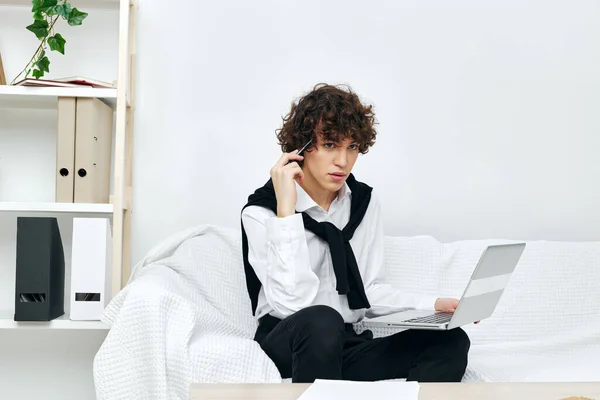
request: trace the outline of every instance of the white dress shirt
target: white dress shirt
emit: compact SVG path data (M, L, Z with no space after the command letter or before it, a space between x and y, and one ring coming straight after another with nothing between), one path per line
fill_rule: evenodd
M384 282L384 236L378 199L373 191L366 214L350 241L371 308L355 310L349 308L346 295L339 295L336 290L336 279L332 264L328 243L304 228L301 213L279 219L271 210L258 206L249 206L242 212L242 221L248 240L248 259L261 283L256 314L258 318L268 314L281 319L312 305L327 305L337 310L347 324L357 322L365 318L391 314L407 307L434 310L435 296L403 292L392 287ZM296 211L305 212L318 222L329 221L342 230L349 221L352 194L347 184L343 186L327 212L321 207L296 183L297 196Z

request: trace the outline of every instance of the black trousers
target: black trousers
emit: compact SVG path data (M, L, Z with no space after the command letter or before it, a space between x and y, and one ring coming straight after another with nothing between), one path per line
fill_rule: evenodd
M316 379L338 379L361 381L373 381L400 378L405 378L409 381L430 382L460 382L466 369L470 344L467 334L460 327L448 331L406 330L387 337L375 338L369 330L357 335L351 324L345 324L340 314L329 306L313 306L297 312L283 320L268 316L261 318L256 332L255 339L277 367L283 379L292 377L293 382L312 382Z

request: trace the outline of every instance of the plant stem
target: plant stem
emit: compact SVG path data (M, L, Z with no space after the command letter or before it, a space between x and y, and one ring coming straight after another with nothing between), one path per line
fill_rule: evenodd
M24 69L15 77L11 83L12 86L16 81L28 68L35 59L36 57L43 48L45 43L46 43L48 36L46 36L42 41L37 49L31 59L26 65ZM56 17L51 23L49 27L48 32L53 29L54 24L55 24L59 17L58 14Z

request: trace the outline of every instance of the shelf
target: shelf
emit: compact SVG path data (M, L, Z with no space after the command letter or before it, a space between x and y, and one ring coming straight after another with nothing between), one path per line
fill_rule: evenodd
M57 108L57 98L62 96L67 97L89 97L98 98L103 101L114 109L116 106L117 92L117 88L99 88L81 87L71 88L18 86L0 85L0 107L28 108L47 109Z
M112 215L114 209L113 204L74 203L29 202L0 202L0 213L5 212L28 213L59 214L88 214L101 216L108 215Z
M119 8L119 0L77 0L76 7L81 10L85 12L85 8L108 9L113 9L115 10ZM31 7L32 5L31 0L0 0L0 6L16 6Z
M78 330L108 330L109 326L100 321L71 321L66 314L54 320L46 322L14 322L14 312L4 310L0 312L0 329L60 329L67 330L65 329Z

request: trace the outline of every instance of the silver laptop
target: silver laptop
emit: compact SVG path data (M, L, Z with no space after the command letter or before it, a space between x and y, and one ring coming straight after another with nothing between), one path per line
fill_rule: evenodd
M372 325L417 329L448 330L488 318L494 311L525 248L525 242L515 244L490 245L483 252L467 286L454 312L439 312L428 310L420 310L410 309L397 313L365 320Z

